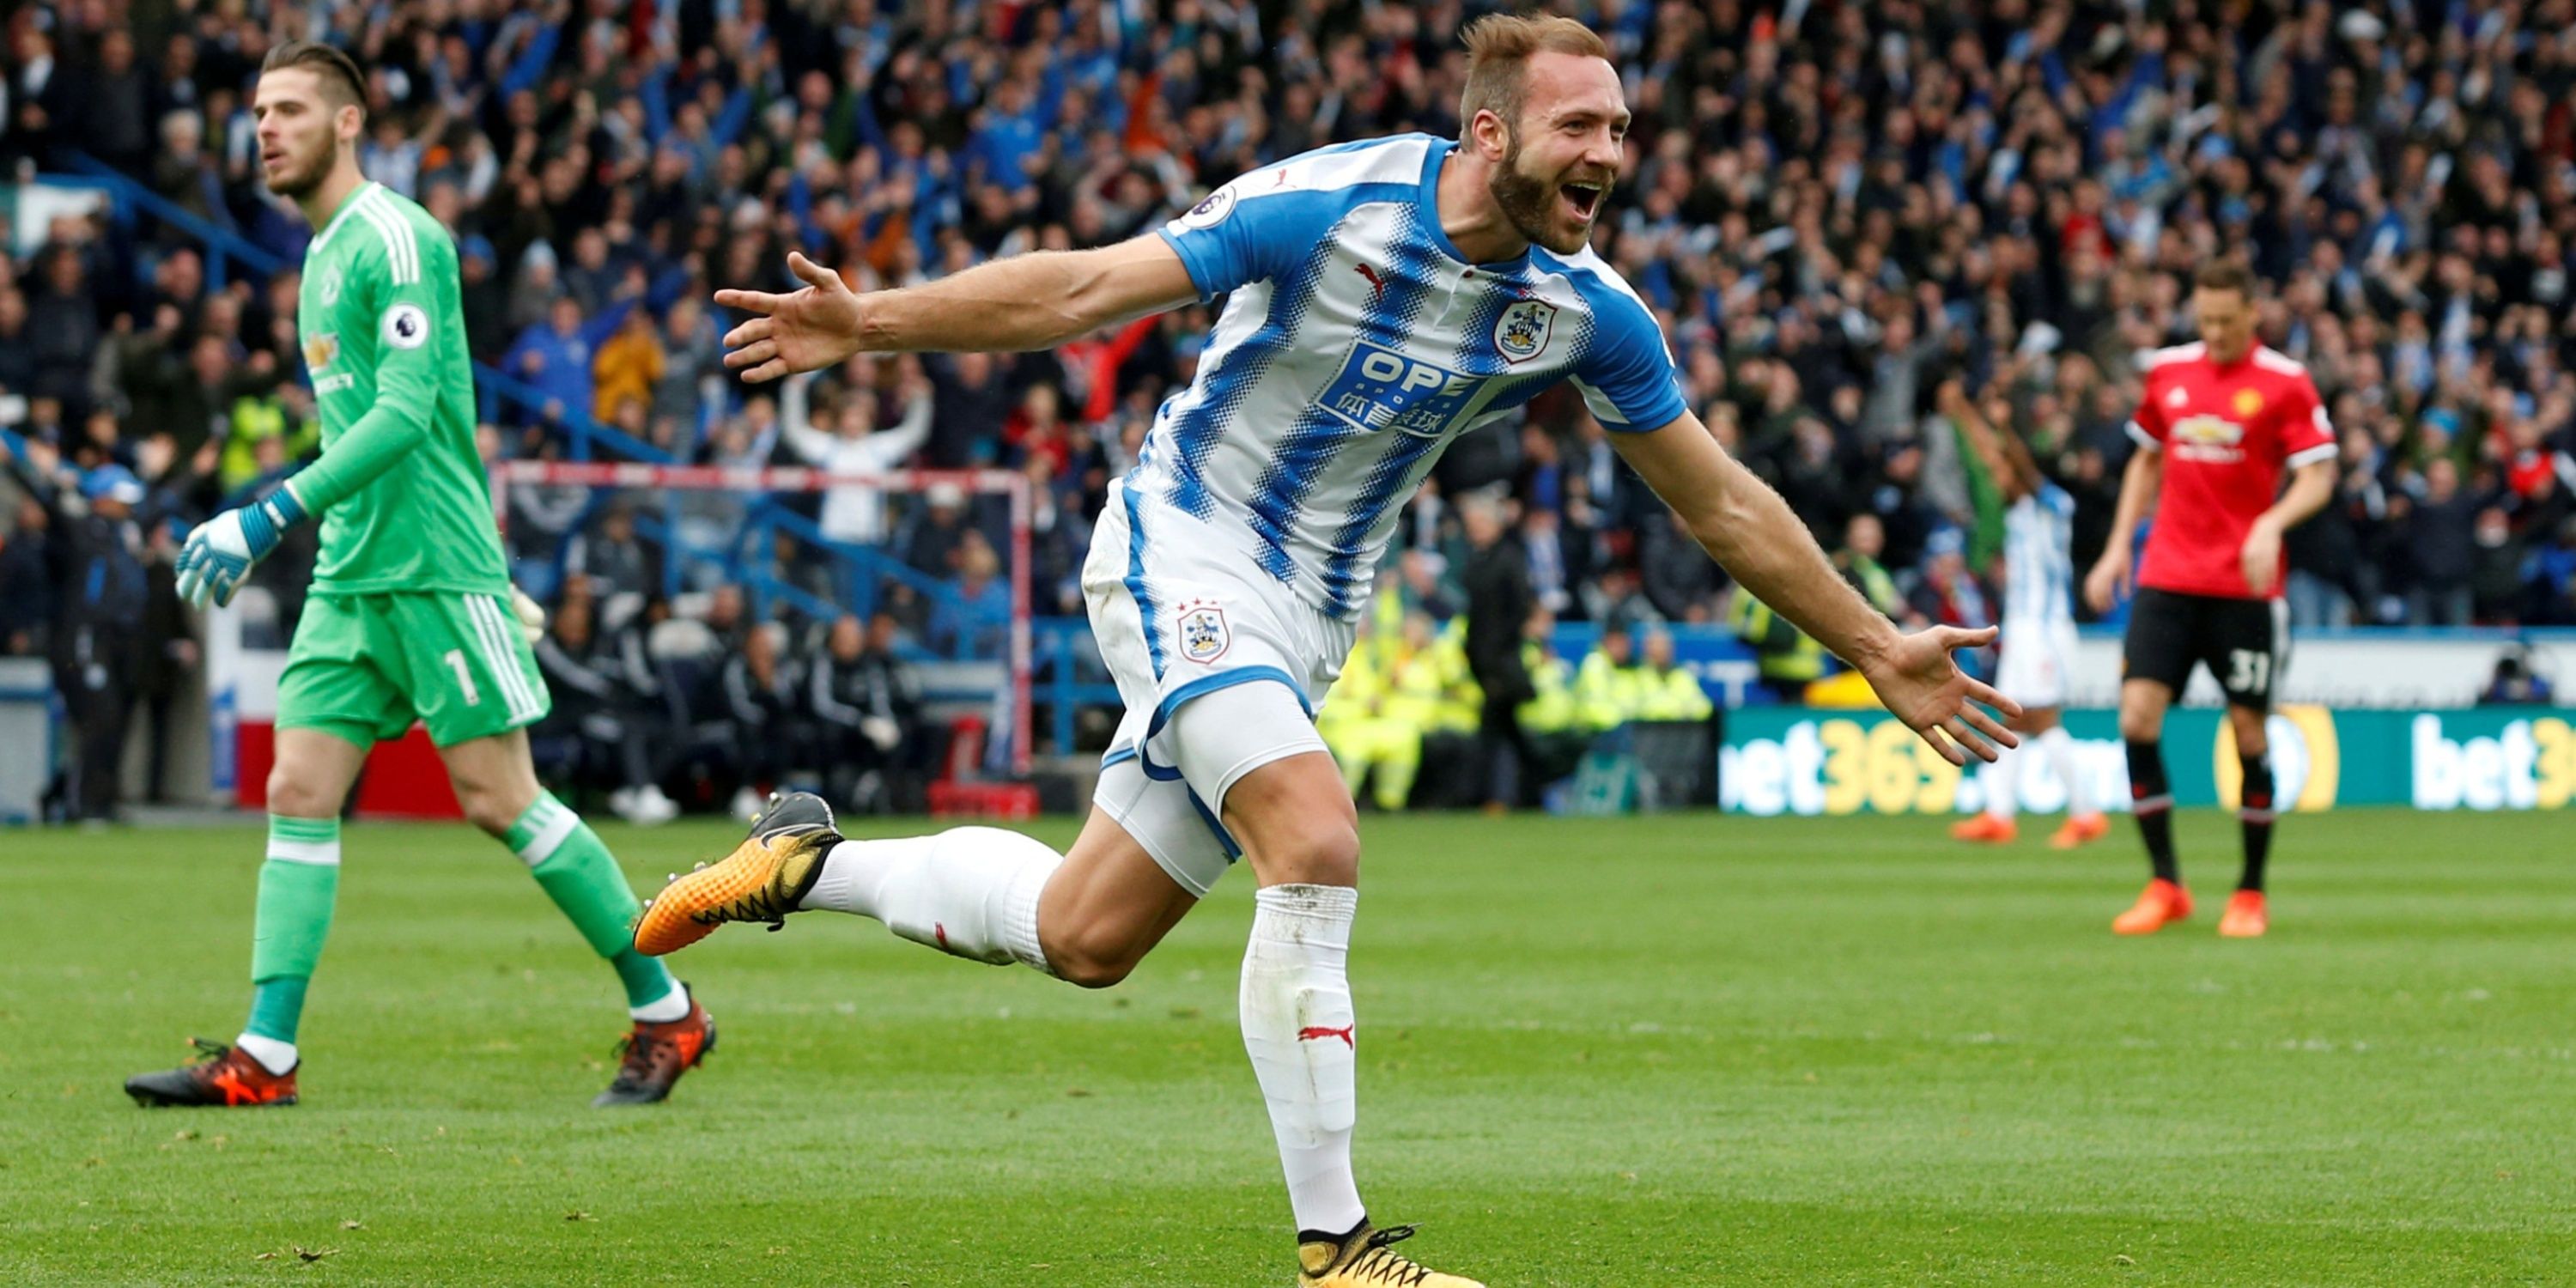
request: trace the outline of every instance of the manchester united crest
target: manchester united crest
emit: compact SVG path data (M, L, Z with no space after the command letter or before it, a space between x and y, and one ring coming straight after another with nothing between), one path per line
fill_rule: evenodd
M1230 632L1222 609L1212 602L1195 601L1181 605L1177 612L1177 635L1182 656L1192 663L1207 664L1220 659L1230 647Z
M1524 299L1506 308L1496 323L1492 337L1496 348L1508 363L1517 363L1535 357L1545 349L1551 337L1557 305L1543 300Z

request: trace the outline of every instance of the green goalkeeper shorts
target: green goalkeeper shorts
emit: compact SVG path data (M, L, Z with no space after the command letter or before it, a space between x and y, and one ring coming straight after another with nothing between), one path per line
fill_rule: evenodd
M537 664L506 597L445 591L313 595L307 600L279 685L277 729L313 728L364 746L403 735L415 718L425 723L434 743L442 748L528 726L548 713L550 702Z

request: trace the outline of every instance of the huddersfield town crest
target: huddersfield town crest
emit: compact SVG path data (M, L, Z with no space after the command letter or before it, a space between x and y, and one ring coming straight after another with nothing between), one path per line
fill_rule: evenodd
M1544 300L1525 299L1508 307L1497 322L1493 334L1493 343L1508 363L1517 363L1535 357L1545 349L1550 339L1557 306Z
M1208 664L1220 659L1230 647L1230 634L1222 609L1213 603L1193 602L1182 606L1178 612L1178 635L1182 656L1193 663Z

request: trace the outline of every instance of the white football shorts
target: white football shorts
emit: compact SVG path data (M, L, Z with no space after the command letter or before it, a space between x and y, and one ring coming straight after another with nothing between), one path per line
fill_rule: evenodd
M2073 621L2061 618L2055 621L2024 625L2007 622L2000 637L1998 670L1995 686L2003 696L2029 709L2060 707L2066 703L2078 641Z
M1258 568L1250 557L1185 516L1170 517L1163 533L1121 480L1112 482L1081 577L1094 638L1126 708L1095 790L1095 804L1128 831L1173 879L1203 897L1240 852L1220 822L1226 791L1250 771L1290 755L1326 749L1311 719L1350 655L1355 627L1316 609Z

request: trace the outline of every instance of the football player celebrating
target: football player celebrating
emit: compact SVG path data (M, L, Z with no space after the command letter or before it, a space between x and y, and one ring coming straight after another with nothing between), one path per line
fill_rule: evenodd
M1373 1226L1352 1173L1358 1024L1346 971L1361 848L1351 797L1311 718L1342 669L1401 507L1451 441L1570 380L1629 461L1748 590L1857 666L1890 709L1957 764L2013 739L1975 700L2013 709L1955 667L1950 651L1991 641L1992 630L1901 633L1844 584L1786 503L1729 455L1686 405L1657 319L1588 242L1621 163L1629 112L1605 44L1577 21L1495 15L1471 25L1459 140L1409 135L1324 148L1235 179L1156 233L1102 249L1004 258L916 288L856 295L830 270L790 257L805 287L789 295L720 291L717 303L754 314L728 337L728 364L761 381L875 352L1042 349L1133 317L1227 297L1195 380L1161 408L1135 468L1111 487L1081 580L1095 634L1127 706L1083 830L1067 855L1014 832L968 827L910 840L843 840L822 801L800 794L777 801L729 859L678 880L653 901L635 936L645 952L673 951L730 920L771 921L811 908L861 914L944 952L1100 987L1120 981L1243 854L1258 884L1238 1016L1284 1166L1304 1288L1473 1288L1473 1281L1427 1269L1390 1247L1411 1229Z

